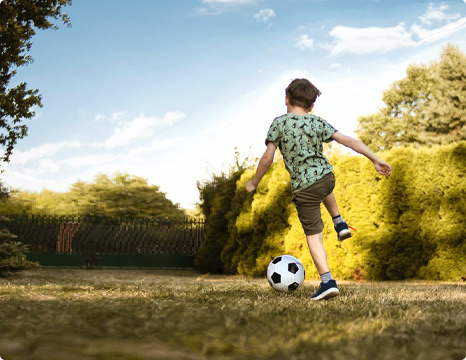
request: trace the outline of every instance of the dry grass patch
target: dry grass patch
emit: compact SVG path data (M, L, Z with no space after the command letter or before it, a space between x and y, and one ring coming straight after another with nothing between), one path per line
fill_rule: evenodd
M397 282L381 283L341 282L341 296L327 302L312 302L308 299L316 289L317 282L306 282L304 287L293 294L281 294L272 290L265 279L253 279L236 276L202 276L192 271L41 269L24 272L0 286L0 355L4 360L21 359L113 359L195 359L359 359L442 359L463 360L466 356L466 287L462 284Z

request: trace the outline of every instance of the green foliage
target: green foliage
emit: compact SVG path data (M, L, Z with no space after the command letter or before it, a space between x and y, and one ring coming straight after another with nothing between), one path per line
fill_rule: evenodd
M449 44L444 48L439 61L426 65L411 65L407 68L406 77L393 83L383 94L382 100L386 104L378 113L362 116L358 120L359 124L356 132L362 141L375 151L386 149L408 144L419 145L446 144L453 141L466 140L466 56L456 46Z
M33 106L42 106L41 99L37 89L33 90L27 88L27 84L23 82L12 88L8 86L12 78L17 72L17 68L32 62L31 56L27 54L32 45L31 39L35 32L35 28L42 29L58 28L49 19L60 19L66 24L70 25L68 16L62 13L62 8L71 4L71 0L46 0L36 1L14 0L5 0L0 2L0 126L0 145L5 149L1 160L8 162L16 141L27 135L27 126L23 123L34 116Z
M38 264L26 260L25 254L28 250L27 246L15 240L18 236L13 235L6 229L2 229L0 232L0 277L8 276L20 270L28 269L39 266ZM6 217L1 217L0 221L8 221Z
M0 211L7 215L21 215L25 214L63 216L73 215L84 216L99 216L111 218L136 217L154 218L173 217L185 217L184 212L180 209L178 204L173 204L156 185L149 185L147 179L127 174L117 174L112 177L105 175L97 175L92 183L87 183L79 181L72 185L68 193L58 193L48 190L44 190L40 193L33 193L13 191L7 200L0 201Z
M0 4L0 136L0 145L4 151L0 160L8 163L17 140L26 137L28 128L24 122L34 116L33 106L42 106L41 99L37 89L28 89L26 82L22 82L14 87L9 87L10 80L17 72L17 68L32 62L32 57L27 54L32 45L31 38L35 33L35 29L54 29L58 27L49 20L61 18L64 24L70 26L69 17L61 12L64 6L71 5L71 0L46 0L36 1L14 0L2 0ZM0 276L8 273L33 266L34 264L25 260L24 253L27 249L23 244L13 241L8 231L2 231L0 235ZM17 212L21 213L29 207L17 201L9 202L7 196L0 196L2 210L6 208L11 212Z
M252 170L245 170L235 185L235 189L233 198L231 202L231 207L226 216L228 223L228 238L221 252L221 258L225 273L236 274L238 270L238 265L241 259L241 254L248 246L254 232L252 226L250 226L249 219L251 215L251 207L252 197L245 191L244 186L247 181L251 180L254 174ZM244 188L244 192L239 190Z
M238 273L256 276L263 276L270 261L276 256L284 252L284 237L289 228L288 217L289 217L291 196L290 179L283 162L275 162L263 178L253 197L249 194L250 209L249 214L241 217L241 221L238 225L242 231L235 240L234 234L230 234L230 242L236 241L241 245L235 252L234 257L237 261ZM241 187L236 189L238 193L246 193L244 187L246 180L250 180L253 174L249 172L249 177L238 183Z
M434 86L432 88L432 99L425 109L427 122L426 129L430 136L435 138L436 143L446 144L453 141L466 140L466 55L456 46L449 44L444 50L439 61L432 64L432 81Z
M458 281L466 275L466 228L464 221L466 214L466 142L418 149L414 147L394 149L379 155L393 165L393 173L388 181L376 173L371 162L364 157L336 154L329 157L333 164L337 181L334 193L342 215L349 224L357 228L351 239L339 242L326 208L322 207L322 216L326 226L323 233L330 268L336 277L342 279L396 280L413 278ZM223 225L217 228L206 227L207 235L216 244L215 251L209 255L209 247L205 248L200 264L206 259L215 260L222 271L263 277L266 267L272 258L284 253L294 255L304 263L307 278L317 279L318 275L308 250L304 233L291 200L289 177L282 162L276 162L265 175L254 195L248 195L244 188L245 183L252 178L254 171L246 170L238 180L223 178L223 182L229 184L229 191L222 194L215 205ZM235 192L230 187L236 182Z
M203 245L196 255L195 264L196 268L205 273L236 273L238 259L234 257L236 249L239 244L237 241L230 241L230 234L238 232L234 224L237 218L241 213L251 198L247 196L246 191L238 192L238 183L245 184L245 180L252 173L245 170L249 167L257 160L248 155L240 163L240 156L238 151L235 147L235 161L228 174L222 172L220 175L212 175L212 178L203 182L198 182L197 185L200 195L200 202L199 206L205 220L205 237ZM241 239L245 236L241 234Z
M160 192L158 186L154 185L149 185L146 179L139 177L126 174L115 174L113 178L110 178L106 175L98 175L95 179L94 183L86 184L82 182L78 182L72 185L69 194L70 201L82 212L78 215L96 215L105 216L113 218L126 217L155 217L159 218L166 217L184 217L184 212L179 207L166 198L165 193Z
M431 70L424 65L411 65L406 69L407 77L393 83L388 90L384 91L382 99L386 105L379 113L363 116L358 119L359 126L356 132L361 140L375 150L386 149L403 144L423 144L427 141L422 137L425 130L425 126L421 109L422 105L429 101L431 84L430 74Z
M205 218L205 227L206 235L202 246L196 255L195 262L195 266L203 272L216 273L220 273L224 271L224 267L221 258L221 252L227 241L228 237L228 222L227 215L230 210L231 205L231 201L235 194L236 187L236 183L244 170L238 169L227 175L223 173L219 175L213 175L211 180L197 183L200 194L200 206Z

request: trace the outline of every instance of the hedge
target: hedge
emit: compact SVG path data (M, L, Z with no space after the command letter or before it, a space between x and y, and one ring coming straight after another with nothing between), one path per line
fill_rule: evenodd
M342 215L348 223L357 229L351 238L342 242L337 241L331 218L322 205L322 214L325 225L324 242L331 271L339 279L393 280L406 279L421 279L458 281L466 275L466 146L464 142L426 148L400 147L378 155L392 164L392 176L388 180L378 174L369 160L362 156L340 155L330 157L337 180L334 192ZM290 179L282 161L275 162L264 177L254 195L247 194L243 185L254 176L254 170L244 171L236 182L235 192L223 192L222 202L211 207L209 211L224 215L225 224L219 233L209 233L210 227L206 226L207 236L216 239L215 256L217 263L217 271L255 276L263 276L271 259L281 254L290 254L300 259L305 266L307 278L319 278L307 247L306 239L294 207L291 203ZM207 254L205 249L197 259L197 264L202 263ZM206 224L210 217L206 213Z

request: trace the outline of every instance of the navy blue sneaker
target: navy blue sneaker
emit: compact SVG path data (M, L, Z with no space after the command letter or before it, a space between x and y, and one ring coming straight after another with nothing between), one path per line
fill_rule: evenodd
M334 227L338 235L338 240L341 241L346 239L352 237L352 234L346 222L342 222L334 226Z
M311 300L317 301L318 300L326 300L334 297L339 295L339 291L335 280L331 280L326 283L321 283L319 288L317 292L311 297Z

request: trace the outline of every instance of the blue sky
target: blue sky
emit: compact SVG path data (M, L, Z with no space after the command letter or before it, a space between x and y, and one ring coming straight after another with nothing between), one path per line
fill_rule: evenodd
M323 92L315 107L315 113L324 118L345 134L353 135L359 115L376 112L381 105L382 92L394 81L403 77L407 66L413 63L426 63L438 59L444 45L449 41L466 51L466 0L436 1L387 0L149 0L76 0L65 11L71 18L72 28L61 25L58 31L39 31L33 39L31 54L35 62L19 69L14 82L26 81L30 88L39 88L44 105L28 123L29 135L18 143L1 179L6 185L20 190L39 191L44 188L65 192L76 180L91 181L99 173L112 174L118 171L147 178L151 184L159 185L171 200L191 209L200 198L195 183L228 168L233 161L235 147L244 155L260 156L265 149L264 139L273 118L286 112L283 90L294 77L307 77Z

